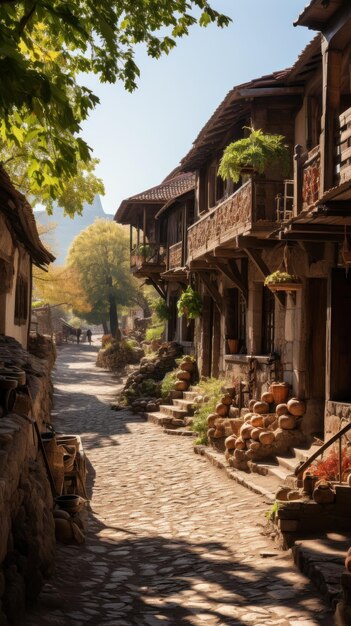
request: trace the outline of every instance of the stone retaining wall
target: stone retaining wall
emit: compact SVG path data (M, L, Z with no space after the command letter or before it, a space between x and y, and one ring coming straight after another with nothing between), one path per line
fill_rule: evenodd
M40 453L33 425L21 415L10 413L0 419L0 612L0 626L20 623L26 605L33 602L40 590L44 576L48 574L52 568L55 554L54 524L52 514L53 502L49 484ZM36 348L41 341L40 349L41 359L23 350L19 343L9 337L0 337L0 362L10 362L17 365L26 371L28 387L33 401L31 414L38 424L40 431L45 428L43 422L50 419L50 410L52 402L52 386L50 378L51 369L54 359L54 348L49 340L38 340Z

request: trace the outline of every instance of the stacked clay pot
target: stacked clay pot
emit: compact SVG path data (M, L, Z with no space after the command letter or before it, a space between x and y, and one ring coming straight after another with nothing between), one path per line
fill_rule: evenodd
M191 384L192 376L194 369L194 363L190 356L185 356L179 366L179 368L176 374L177 381L174 386L175 391L187 391Z
M274 456L282 447L287 438L285 431L296 430L299 425L299 420L305 412L306 407L304 402L293 398L285 404L274 405L274 398L271 392L262 393L261 400L251 400L249 404L249 411L244 418L238 432L234 432L225 439L226 457L230 464L240 469L247 469L247 461ZM214 421L214 425L218 428L218 422Z
M207 435L210 443L216 446L216 440L220 440L226 437L228 432L234 432L235 428L234 423L239 421L242 426L243 420L237 420L238 409L232 406L232 396L228 393L224 393L219 402L216 406L215 413L209 415L207 419L208 428Z

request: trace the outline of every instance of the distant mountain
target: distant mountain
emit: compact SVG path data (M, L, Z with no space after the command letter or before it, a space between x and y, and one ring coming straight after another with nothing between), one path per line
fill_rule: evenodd
M100 196L96 195L91 205L84 205L83 213L72 218L63 215L63 209L57 206L54 206L53 215L49 216L45 211L37 211L34 213L38 224L45 226L55 225L57 227L47 234L42 235L43 242L49 246L56 258L56 264L61 265L64 263L69 248L73 240L79 233L90 225L98 218L112 220L112 215L104 212L101 202Z

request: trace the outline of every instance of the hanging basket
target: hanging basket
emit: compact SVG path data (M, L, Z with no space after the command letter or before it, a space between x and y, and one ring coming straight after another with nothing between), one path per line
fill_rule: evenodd
M266 285L273 293L276 292L296 292L302 289L302 283L300 282L293 282L289 283L289 282L279 282L275 283L271 283Z

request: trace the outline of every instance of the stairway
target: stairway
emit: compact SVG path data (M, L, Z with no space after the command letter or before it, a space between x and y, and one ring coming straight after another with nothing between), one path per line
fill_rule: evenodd
M249 464L252 472L262 476L269 476L276 479L277 485L277 489L282 483L293 488L296 484L295 469L302 461L305 461L321 446L313 445L309 448L292 448L291 453L283 456L276 456L274 460L261 461L257 462L252 462Z
M175 434L187 434L190 436L196 436L196 434L188 428L186 418L193 415L196 406L194 400L197 394L195 391L187 391L185 392L180 392L182 396L181 398L174 398L171 405L160 405L158 412L146 412L145 415L147 420L160 426L167 432L173 435L172 430Z

